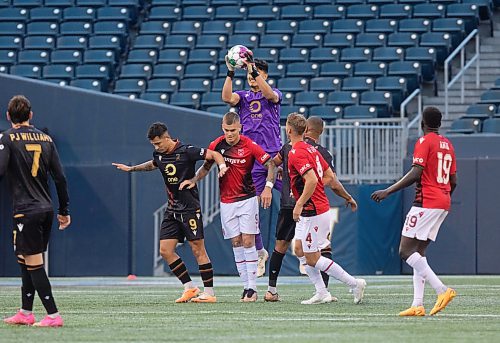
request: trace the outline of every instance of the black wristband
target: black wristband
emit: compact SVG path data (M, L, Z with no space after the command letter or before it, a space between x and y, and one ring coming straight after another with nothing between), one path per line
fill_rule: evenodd
M252 78L254 78L254 79L260 75L256 69L253 69L251 73Z
M232 71L228 70L227 75L227 77L230 77L232 81L233 77L234 79L235 71Z
M69 209L59 209L58 212L58 214L64 216L68 216L69 214Z

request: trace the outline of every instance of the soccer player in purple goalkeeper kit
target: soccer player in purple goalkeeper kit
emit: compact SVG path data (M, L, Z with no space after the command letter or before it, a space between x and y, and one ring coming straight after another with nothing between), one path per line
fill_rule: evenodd
M226 55L226 64L228 71L222 92L222 100L231 106L237 106L243 128L242 134L248 137L254 141L273 157L281 150L280 121L280 109L282 97L282 93L277 89L270 86L267 82L268 74L268 66L267 62L257 59L254 60L251 51L246 54L247 76L247 80L251 90L232 91L232 81L234 77L234 67L230 65ZM252 176L257 194L259 197L266 185L267 170L259 164L255 162L252 172ZM264 248L260 232L256 237L256 247L258 251L259 258L257 274L259 278L265 274L265 264L269 256L268 252ZM281 180L277 180L275 185L269 185L281 191Z

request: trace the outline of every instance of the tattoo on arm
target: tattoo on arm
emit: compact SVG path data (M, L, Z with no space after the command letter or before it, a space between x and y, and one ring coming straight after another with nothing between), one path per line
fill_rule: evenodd
M154 165L152 160L151 160L144 163L137 165L133 166L131 170L132 172L143 171L151 171L156 169L158 168Z

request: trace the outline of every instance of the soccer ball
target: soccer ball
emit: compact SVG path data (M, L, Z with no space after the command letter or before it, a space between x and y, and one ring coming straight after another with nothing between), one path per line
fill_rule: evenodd
M246 63L245 65L244 61L246 58L245 54L250 53L248 54L253 54L251 50L246 47L242 45L236 45L231 48L230 48L228 52L228 56L229 64L235 68L246 68Z

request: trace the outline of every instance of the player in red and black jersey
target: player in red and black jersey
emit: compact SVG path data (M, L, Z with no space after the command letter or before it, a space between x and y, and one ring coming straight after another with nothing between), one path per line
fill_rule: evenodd
M416 141L413 157L413 164L411 170L400 180L386 189L374 192L371 197L374 201L379 202L391 194L416 183L416 197L414 203L407 216L402 231L400 246L400 255L413 269L414 299L411 307L399 314L403 316L425 316L425 310L423 304L425 280L429 282L436 292L438 297L435 305L429 315L434 315L445 308L448 303L456 296L456 291L444 285L430 267L425 256L426 250L431 241L435 241L441 225L448 213L451 202L451 195L457 185L456 168L456 159L454 149L450 141L439 134L442 115L436 107L428 107L423 111L421 124L424 134Z
M253 302L257 300L257 291L256 287L258 254L255 245L255 237L259 232L259 224L258 199L251 172L255 161L268 168L266 185L260 197L261 204L265 209L271 205L272 195L271 191L274 185L275 166L271 156L252 140L240 134L241 126L239 115L234 112L229 112L224 115L222 126L224 135L216 139L210 144L209 149L219 152L223 155L225 161L228 165L228 172L219 180L221 203L221 219L224 238L231 240L237 268L244 285L242 302ZM186 183L185 187L192 187L207 174L211 167L212 163L208 162L198 170L196 177Z
M12 98L8 105L7 117L12 124L12 128L0 134L0 179L5 175L10 187L13 199L14 221L14 249L21 267L22 283L22 307L17 314L4 320L7 324L13 324L45 326L63 326L63 321L58 312L51 290L51 285L44 268L43 253L47 248L54 216L48 181L50 173L54 181L59 199L59 209L57 218L59 222L59 229L63 230L70 225L69 206L69 199L66 180L54 142L50 136L30 125L33 114L31 110L31 105L28 99L20 95ZM37 292L48 314L44 319L37 323L32 312L35 291Z
M326 288L320 273L322 271L346 284L352 289L355 303L359 304L362 300L366 283L364 279L356 279L343 270L340 266L330 259L320 255L320 250L330 245L329 234L329 203L325 193L323 179L328 180L334 178L333 172L316 148L304 142L303 135L306 128L306 119L301 114L293 113L288 116L286 126L286 133L293 147L288 156L288 166L291 183L292 192L296 201L293 211L293 218L297 223L295 237L295 253L299 260L305 267L306 272L316 289L315 295L311 299L301 302L305 304L313 304L331 302L332 297Z
M160 233L160 253L167 262L172 272L177 276L184 286L184 294L175 302L180 303L191 301L196 302L217 302L213 289L213 272L212 265L206 252L204 242L203 222L197 186L185 190L181 185L183 181L193 178L195 174L195 166L197 161L202 160L216 161L220 168L219 176L223 176L227 169L222 155L211 150L184 144L170 137L166 125L162 123L153 123L149 129L148 138L155 149L153 153L153 159L142 164L134 166L128 166L117 163L112 164L119 169L127 172L159 170L163 176L168 196L168 205L164 215ZM183 242L186 238L199 265L199 269L204 285L204 292L200 294L200 290L193 285L185 265L180 257L176 254L175 249L179 242Z

